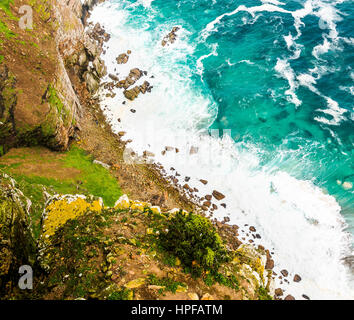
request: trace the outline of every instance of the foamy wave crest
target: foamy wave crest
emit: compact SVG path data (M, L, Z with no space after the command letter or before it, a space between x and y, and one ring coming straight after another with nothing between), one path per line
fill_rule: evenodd
M293 103L297 106L301 105L302 102L299 99L296 94L295 91L297 89L298 85L295 79L296 79L295 74L288 61L282 59L278 59L275 69L283 78L287 80L290 86L290 88L284 93L289 97L289 101Z

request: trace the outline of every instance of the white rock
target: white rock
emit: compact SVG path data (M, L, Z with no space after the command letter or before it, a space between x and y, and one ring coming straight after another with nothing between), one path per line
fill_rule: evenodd
M93 163L96 164L97 164L107 169L110 169L110 165L107 164L97 160L94 160Z
M114 208L117 209L123 210L124 209L129 209L130 205L130 202L128 196L125 194L121 196L115 204Z

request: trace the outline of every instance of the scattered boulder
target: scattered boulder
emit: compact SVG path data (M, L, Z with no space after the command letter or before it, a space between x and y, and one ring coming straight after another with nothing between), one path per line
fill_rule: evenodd
M278 298L279 297L283 295L283 290L281 288L277 288L276 290L275 288L275 294Z
M119 81L119 79L116 75L110 74L109 73L108 77L115 81Z
M140 88L139 86L135 86L133 89L127 90L126 90L123 92L125 97L129 100L133 101L134 100L137 98L140 92Z
M295 298L291 295L287 295L284 300L295 300Z
M151 92L152 87L148 81L144 81L144 82L140 87L140 91L143 95L144 94L147 92Z
M116 59L117 63L120 64L125 64L127 63L129 59L129 55L125 53L123 53L119 55Z
M289 276L288 275L288 271L284 269L282 271L281 269L281 274L285 277Z
M212 192L212 194L214 197L215 198L220 201L221 200L225 198L225 197L226 196L221 193L215 190Z
M131 289L138 288L145 284L145 281L147 281L143 278L140 278L133 280L126 284L125 287Z
M166 35L162 41L162 46L166 46L167 45L172 44L176 41L177 37L176 32L181 28L177 27L174 27L168 35Z
M211 202L209 201L205 201L203 204L203 206L205 206L209 208L211 206Z
M133 85L142 77L143 73L142 71L137 68L133 68L135 69L131 69L129 74L126 78L125 80L121 80L117 85L119 88L129 89L128 88Z
M293 281L295 282L299 282L303 279L297 274L295 274Z
M89 34L92 39L94 39L99 42L102 47L103 42L107 42L110 38L110 36L99 23L96 23L90 34Z
M155 154L149 151L144 151L143 154L144 157L155 157Z
M206 180L202 179L198 180L203 184L205 185L209 182Z

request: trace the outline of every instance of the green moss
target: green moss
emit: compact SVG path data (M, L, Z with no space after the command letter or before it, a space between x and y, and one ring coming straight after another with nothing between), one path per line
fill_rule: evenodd
M128 289L122 288L124 289L120 289L122 290L112 292L108 297L108 300L131 300L131 291Z
M106 226L102 220L102 216L107 218L111 214L105 211L98 214L90 212L74 220L69 221L57 231L52 240L57 245L48 247L45 254L45 264L49 266L49 272L43 284L42 288L35 288L37 291L42 290L46 291L56 287L58 290L58 299L86 298L93 297L104 289L108 284L104 274L99 267L99 255L95 256L89 256L88 252L93 251L99 252L103 254L104 245L101 236L101 229Z
M14 3L13 2L13 0L1 0L0 3L0 9L4 11L8 16L12 17L13 15L10 9L10 4Z
M29 5L34 8L34 9L38 14L43 21L48 21L51 16L51 12L49 8L49 4L47 0L29 0Z
M62 110L63 110L64 106L62 102L57 93L56 89L50 85L48 88L48 96L47 98L50 105L55 107L57 110L59 115L60 115Z
M12 38L16 36L16 34L10 30L4 22L0 20L0 34L3 34L4 35L6 39L8 39Z

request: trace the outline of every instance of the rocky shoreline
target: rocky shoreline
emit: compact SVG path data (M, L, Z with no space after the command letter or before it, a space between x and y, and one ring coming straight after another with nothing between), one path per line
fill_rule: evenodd
M139 160L150 164L159 175L182 195L199 214L209 217L220 228L233 235L236 247L246 242L246 238L241 236L238 231L241 229L238 225L229 225L230 218L226 216L221 222L214 218L213 220L213 212L218 209L218 205L225 208L227 207L227 203L221 201L226 197L220 192L214 189L212 193L199 198L196 194L199 190L188 185L189 177L179 180L180 174L173 168L170 170L175 171L175 175L168 175L164 167L159 163L153 162L154 154L146 150L143 155ZM103 88L111 92L104 97L115 97L114 88L124 88L124 94L127 99L132 101L138 98L139 92L146 94L142 90L143 86L148 85L148 93L152 88L146 80L142 86L133 86L143 75L147 76L147 72L136 67L131 69L128 77L124 80L119 80L118 76L110 74L108 76L112 81L107 83L103 83ZM163 46L173 45L177 38L177 33L181 28L176 26L172 28L171 32L165 36L161 44ZM272 288L272 294L276 299L295 300L291 294L284 295L284 290L280 288ZM245 236L260 239L261 235L257 231L255 227L247 225L243 226ZM127 53L118 54L116 59L117 65L116 71L119 71L119 66L128 62L132 50L128 50ZM270 251L259 244L258 248L266 251L266 269L271 270L274 268L274 262ZM278 277L283 282L289 283L288 276L288 270L282 269L280 276L273 272L273 277ZM166 146L162 154L169 152L179 152L178 148ZM297 273L291 281L300 282L301 278ZM200 179L200 182L204 185L208 184L208 180ZM119 131L118 135L122 138L127 133ZM190 153L198 152L197 148L192 147ZM247 242L250 244L255 243L251 238ZM309 299L308 295L303 295L303 299ZM132 157L136 156L134 151ZM157 75L152 75L151 78L155 77ZM132 142L129 140L124 143Z
M208 215L222 237L227 240L231 251L245 246L240 230L248 227L247 233L254 238L261 237L253 226L228 225L228 216L222 222L210 218L219 205L226 208L227 200L223 194L216 190L200 198L193 194L198 191L188 185L188 176L181 184L178 172L173 176L168 176L163 166L147 161L139 167L123 163L122 155L129 141L123 141L124 132L114 134L103 115L98 94L101 88L109 91L108 95L114 95L114 89L123 90L125 97L132 101L138 98L140 94L148 94L153 88L147 80L140 86L134 84L143 77L155 77L137 68L133 68L125 79L121 79L115 74L108 74L101 56L104 51L104 44L111 38L100 24L88 25L87 21L90 11L98 3L103 1L88 0L82 5L79 0L57 1L48 2L48 10L53 13L49 19L59 27L54 31L45 25L46 17L36 17L36 21L47 36L37 47L46 48L49 58L47 65L38 67L41 74L38 87L34 91L31 83L22 78L23 69L16 66L18 57L14 52L18 49L9 45L8 50L1 50L5 63L0 63L1 123L0 143L3 154L14 147L42 145L54 150L67 150L71 144L78 143L95 158L97 163L113 171L120 184L136 198L150 203L149 208L157 205L166 212L176 206L196 212L203 216ZM264 269L261 273L266 272L269 280L265 284L270 295L281 300L284 294L281 288L275 289L272 278L279 275L272 274L274 263L271 252L260 245L253 249L264 253L260 257ZM28 102L26 95L30 97L40 97L38 104L44 107L38 111L27 110ZM175 27L163 40L162 46L174 44L179 28ZM131 52L117 53L117 67L128 62ZM3 176L1 181L21 195L15 186L15 182L8 176ZM30 261L34 260L30 247L27 252L18 254ZM26 58L32 55L31 48L24 48L21 55ZM287 281L288 271L282 270L280 277ZM179 152L178 149L166 146L165 152ZM21 209L21 221L25 221L29 216ZM16 12L22 1L14 1L13 8ZM143 158L148 159L154 156L147 151ZM23 89L21 95L15 90L20 84ZM297 274L293 281L301 281L301 277ZM101 81L106 75L109 79L108 83ZM204 185L208 184L207 180L201 179L200 183ZM286 295L285 300L295 299L290 295ZM36 70L28 77L33 80ZM16 206L24 207L19 201ZM27 238L32 236L23 231ZM25 42L26 36L20 35ZM248 247L253 241L249 240ZM259 254L252 251L255 256Z

